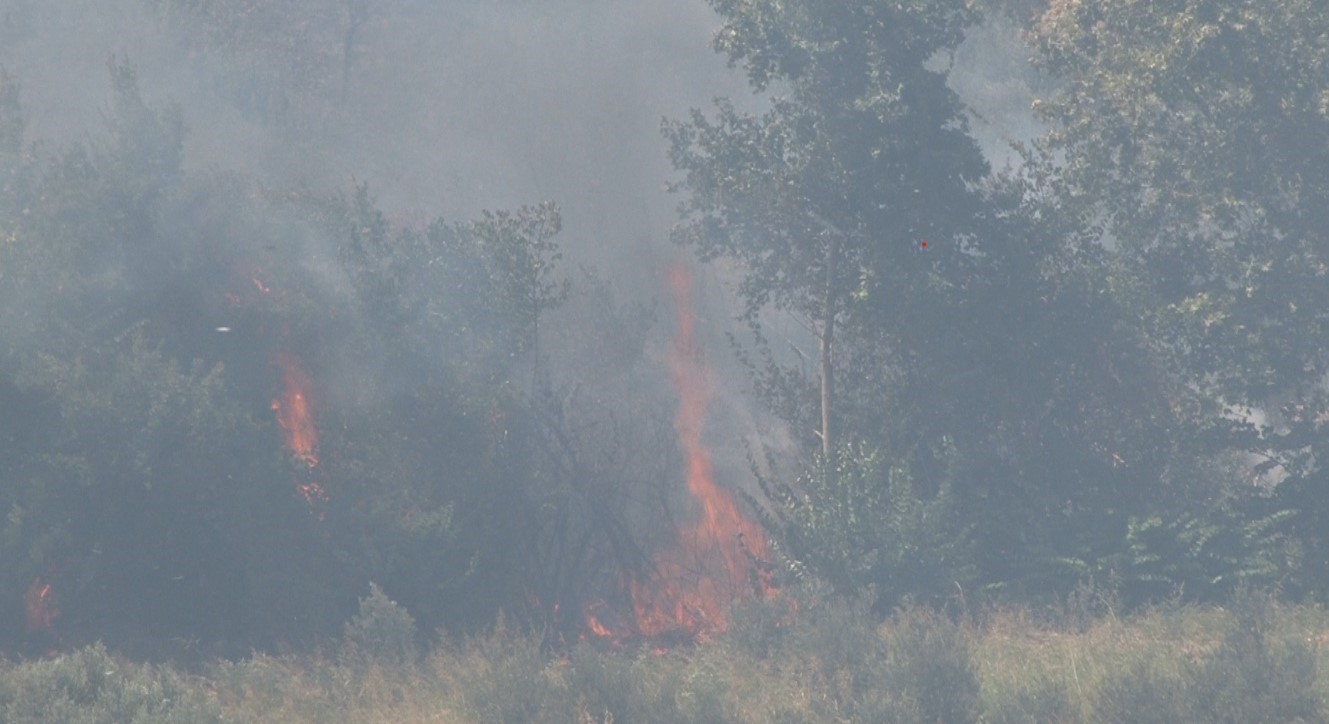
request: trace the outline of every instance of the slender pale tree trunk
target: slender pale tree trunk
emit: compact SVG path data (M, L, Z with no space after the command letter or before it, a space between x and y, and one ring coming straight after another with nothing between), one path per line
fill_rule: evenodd
M831 234L828 243L820 341L820 398L822 451L828 470L833 470L835 465L835 440L832 422L832 410L834 399L834 376L833 345L837 310L835 303L835 274L841 240L841 234Z
M348 24L346 33L344 37L343 62L341 85L340 102L344 105L348 98L351 71L353 60L355 37L357 32L368 16L368 0L347 0Z

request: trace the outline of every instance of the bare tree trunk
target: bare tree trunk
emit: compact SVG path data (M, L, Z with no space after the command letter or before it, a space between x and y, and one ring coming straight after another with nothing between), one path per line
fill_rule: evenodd
M344 38L342 74L340 100L341 104L345 105L348 96L356 33L368 17L368 0L347 0L348 22L347 31Z
M826 276L824 292L822 328L820 338L820 394L822 451L828 470L833 470L835 463L835 441L832 424L832 409L834 398L834 378L833 349L834 331L837 312L835 302L835 273L841 239L841 234L832 234L828 242L828 250L826 260Z

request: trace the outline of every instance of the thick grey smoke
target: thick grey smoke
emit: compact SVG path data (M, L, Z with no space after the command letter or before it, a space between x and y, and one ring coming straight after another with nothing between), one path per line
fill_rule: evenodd
M55 141L77 139L96 129L109 94L104 68L113 55L135 65L148 103L176 102L184 109L189 130L186 152L190 165L254 173L273 186L303 184L316 191L346 189L353 178L368 183L386 211L400 218L472 218L481 211L552 199L564 211L563 241L574 261L595 263L616 279L642 273L672 251L661 243L675 203L661 189L670 172L658 126L661 116L678 116L718 95L745 96L745 80L708 47L718 20L703 3L690 1L559 0L540 3L466 0L445 3L375 0L356 35L342 89L343 49L312 47L311 53L333 85L295 96L281 114L287 133L255 118L234 83L269 77L247 71L284 57L245 47L231 53L198 17L142 0L0 1L0 62L21 80L31 136ZM338 18L327 30L327 45L338 40ZM343 3L328 3L334 15Z
M275 188L306 187L317 193L346 191L354 180L367 183L383 209L400 222L424 222L438 215L461 222L481 212L551 199L562 209L565 268L594 267L620 301L661 301L656 314L663 334L671 327L660 279L667 264L683 255L665 239L677 203L662 188L671 173L658 123L724 95L753 108L745 78L709 48L720 19L700 0L451 0L369 0L348 46L349 3L326 0L327 14L288 30L279 25L314 2L249 3L269 13L252 27L236 30L169 0L0 0L0 62L21 81L30 137L57 144L98 134L110 92L105 65L111 56L133 64L149 105L179 104L188 128L185 151L189 168L245 173ZM995 165L1002 164L1007 143L1034 135L1026 101L1013 108L1010 99L1029 97L1007 86L1022 58L1008 26L974 32L949 62L953 85L981 114L973 125ZM710 270L699 280L700 328L717 376L714 411L718 465L728 480L744 476L743 436L777 448L787 445L786 435L751 407L723 334L733 327L733 300ZM550 347L567 365L591 365L607 356L579 354L598 329L571 329ZM574 328L605 296L573 299L557 323ZM785 349L808 333L791 322L777 320L771 337ZM667 341L645 345L662 385L665 381ZM319 256L316 241L304 240L312 265Z

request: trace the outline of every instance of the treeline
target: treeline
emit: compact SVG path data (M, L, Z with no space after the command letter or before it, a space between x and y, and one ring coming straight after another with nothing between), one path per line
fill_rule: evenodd
M682 206L675 240L736 272L747 337L736 340L758 399L793 431L795 452L752 450L763 494L749 502L770 533L777 580L819 579L885 613L905 600L1054 600L1090 578L1133 606L1175 594L1215 601L1244 585L1277 587L1286 597L1322 599L1329 590L1325 474L1329 269L1329 102L1324 94L1329 16L1306 3L1214 0L1012 3L982 9L1018 18L1051 91L1035 106L1050 132L1022 149L1019 168L993 171L968 131L969 111L947 84L944 59L984 17L971 3L933 0L902 4L711 1L724 20L716 46L746 72L768 110L751 114L728 102L664 124ZM238 653L283 644L309 647L336 635L374 581L428 630L477 631L500 615L571 642L585 630L584 606L649 567L662 482L677 479L671 404L646 357L653 311L616 302L608 282L561 266L559 214L552 204L412 225L387 219L364 184L333 196L182 165L188 135L178 110L144 103L132 65L112 59L105 130L86 141L52 149L26 133L18 78L0 79L0 597L0 643L30 653L97 640L140 654ZM209 53L236 53L260 123L291 99L334 105L353 79L357 29L373 3L348 3L300 38L324 38L290 77L257 72L303 50L250 27L249 4L152 3ZM292 18L319 10L315 2L271 5ZM293 452L290 430L304 424L317 436ZM783 339L787 318L809 330L805 339ZM283 417L296 394L309 419Z
M1194 2L995 4L985 12L1014 14L1047 90L1033 105L1048 133L1021 147L1018 167L992 171L968 131L971 113L947 84L946 62L981 15L968 3L712 3L727 21L715 43L772 100L766 113L743 113L727 103L664 125L684 201L675 237L706 259L733 259L754 343L748 358L760 393L802 436L811 464L764 479L768 522L793 574L825 577L843 592L871 590L881 612L902 601L985 594L1046 601L1088 577L1117 589L1129 607L1176 593L1202 600L1221 599L1242 584L1276 587L1290 597L1322 597L1326 591L1324 477L1326 270L1324 36L1329 17L1303 3ZM779 312L810 328L815 351L791 356L769 322Z

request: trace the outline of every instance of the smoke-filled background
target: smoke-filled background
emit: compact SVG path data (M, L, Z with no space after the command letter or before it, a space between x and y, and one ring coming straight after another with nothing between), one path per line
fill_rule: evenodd
M114 483L95 471L79 482L49 456L15 465L69 496L43 512L14 489L11 533L37 547L10 567L6 601L30 614L9 619L9 640L39 647L98 637L148 653L174 652L185 639L233 653L334 631L371 578L414 607L432 625L475 626L502 609L581 622L581 607L619 588L627 571L645 570L664 525L639 526L683 497L668 366L671 312L661 304L667 268L685 257L666 239L676 201L663 188L671 173L659 119L745 90L744 78L708 48L718 19L704 4L353 2L316 3L6 2L0 15L0 52L22 137L10 171L67 163L88 176L68 201L93 227L68 235L58 260L9 255L6 277L43 268L6 290L8 361L53 376L14 385L6 415L15 430L43 428L27 417L49 402L40 391L76 378L85 391L116 386L124 358L84 363L83 354L142 355L155 367L131 392L147 408L129 411L110 401L102 420L77 424L62 455L92 469L102 446L135 459ZM747 472L739 442L757 430L725 348L707 351L724 373L728 485ZM232 417L196 425L155 407L154 398L189 406L182 389L230 398ZM549 486L532 505L565 507L549 525L521 519L522 486ZM725 296L712 284L702 334L722 346ZM59 181L35 184L5 212L25 218ZM496 526L477 511L507 503L512 519ZM469 541L446 551L466 516L476 517ZM528 416L539 432L507 430L506 414ZM533 246L508 256L501 250L505 233ZM74 291L66 272L98 279ZM156 426L189 428L182 438L156 434ZM56 334L45 317L75 316ZM121 428L128 438L100 435L99 423ZM297 394L308 418L290 418Z
M1214 0L1175 13L1159 3L786 1L0 0L0 652L53 657L96 641L134 658L198 661L262 651L335 651L344 665L511 628L536 638L533 661L552 651L698 650L717 639L750 651L801 650L803 626L845 600L860 624L914 604L967 614L988 603L1054 607L1089 584L1126 609L1172 597L1214 602L1254 586L1313 601L1329 590L1325 549L1326 300L1323 15L1291 2L1239 13ZM836 720L892 718L835 711ZM841 632L816 645L848 646Z
M318 193L345 188L352 178L370 183L382 208L395 217L469 219L485 209L509 208L545 199L558 201L568 227L563 241L585 261L602 261L616 271L637 268L652 239L659 240L672 222L672 204L661 192L670 171L658 130L660 118L705 105L716 95L744 95L744 79L708 47L718 19L698 3L326 3L313 7L298 3L7 3L4 13L5 66L24 83L24 106L30 133L60 143L96 132L109 97L104 68L110 56L134 66L147 104L178 103L188 130L184 162L191 171L216 168L250 174L272 185L303 185Z
M707 602L660 600L640 581L706 567L665 552L689 527L687 437L722 490L759 494L753 474L798 459L816 424L795 411L774 415L753 396L754 353L814 378L815 325L778 309L762 311L763 339L741 322L734 267L700 270L679 324L697 321L687 352L672 351L676 300L662 282L689 255L668 239L680 198L664 189L675 173L659 124L724 97L759 113L770 99L710 46L722 19L702 3L498 2L9 2L0 18L12 122L23 124L12 161L16 225L47 230L51 244L6 258L11 426L33 503L15 492L10 530L24 554L8 570L9 603L29 613L9 620L9 638L31 648L101 638L148 653L177 652L179 641L202 641L213 653L316 640L335 628L374 580L431 626L480 627L501 609L574 636L584 626L666 631L649 609L674 606L689 631L718 624L720 602L743 597L741 580ZM967 114L990 157L1005 163L1010 140L1031 135L1015 25L999 16L958 50L928 59L974 102ZM746 557L771 555L750 521L741 521L747 540L728 553L729 576L748 577ZM669 382L680 353L705 369L686 391ZM62 438L51 450L32 454L24 436ZM693 420L679 422L678 398L693 395ZM1002 58L1000 82L982 78ZM107 397L90 412L80 400Z

